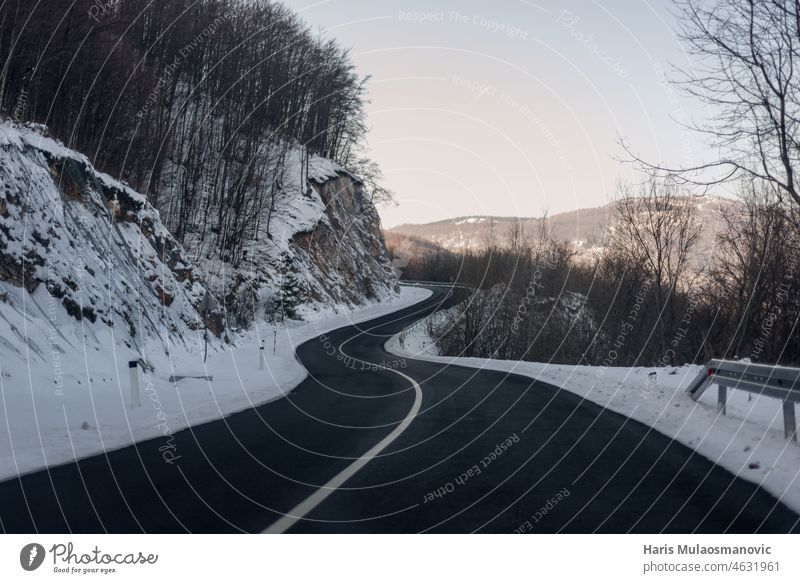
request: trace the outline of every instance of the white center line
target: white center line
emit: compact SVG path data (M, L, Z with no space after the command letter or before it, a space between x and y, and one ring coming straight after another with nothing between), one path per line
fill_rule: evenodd
M348 358L398 374L409 382L413 386L415 393L414 403L401 423L388 435L363 455L352 463L311 495L262 532L266 534L275 534L284 533L302 519L322 502L395 440L406 430L420 410L422 399L421 387L413 378L399 371L350 357L341 348L349 339L338 346L339 352Z

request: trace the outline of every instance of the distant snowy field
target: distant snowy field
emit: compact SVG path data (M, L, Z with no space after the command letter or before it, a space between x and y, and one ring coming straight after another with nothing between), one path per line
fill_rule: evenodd
M416 325L402 337L398 334L387 342L386 349L399 356L518 374L531 377L565 389L597 404L641 422L689 447L738 476L758 484L796 511L800 512L800 445L784 439L781 401L765 397L754 397L749 402L747 392L732 390L728 393L727 417L716 411L717 387L711 386L696 404L685 391L702 367L696 366L658 368L639 367L633 368L579 366L439 356L435 344L428 335L423 325Z
M287 327L261 324L228 347L213 347L204 366L202 331L195 334L192 350L174 350L169 358L148 355L156 371L148 376L140 373L141 407L131 407L128 361L135 354L118 352L110 332L85 349L82 359L54 361L53 366L29 365L23 362L0 362L0 480L155 437L168 436L189 426L213 420L282 397L305 379L307 373L295 358L295 348L307 340L340 327L365 321L412 305L431 295L431 291L402 286L399 298L350 311L342 307L304 312L305 322L290 322ZM213 381L191 379L169 382L171 375L213 375ZM265 340L266 370L259 370L259 339ZM109 346L107 352L96 347Z

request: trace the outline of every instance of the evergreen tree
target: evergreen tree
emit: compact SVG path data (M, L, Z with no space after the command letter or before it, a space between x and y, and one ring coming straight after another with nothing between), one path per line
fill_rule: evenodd
M298 279L293 269L292 261L290 256L287 254L283 256L282 265L282 280L280 290L280 306L284 318L294 319L298 319L297 307L302 303L302 290Z

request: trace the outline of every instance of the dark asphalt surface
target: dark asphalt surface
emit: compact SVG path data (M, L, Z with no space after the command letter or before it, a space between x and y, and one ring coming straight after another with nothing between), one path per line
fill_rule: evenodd
M571 393L525 377L397 358L383 350L385 339L435 309L447 295L440 289L427 301L391 315L327 334L330 344L316 338L298 347L297 354L311 376L285 398L175 434L176 451L181 457L173 466L164 462L159 450L165 439L154 440L0 483L0 529L12 533L121 532L261 532L388 435L410 410L416 393L406 380L393 372L364 369L359 362L338 360L330 348L350 339L343 348L351 357L394 366L420 383L423 393L422 409L404 433L293 527L288 532L615 532L737 532L797 532L798 516L754 484L738 478L685 447L639 423L583 400Z

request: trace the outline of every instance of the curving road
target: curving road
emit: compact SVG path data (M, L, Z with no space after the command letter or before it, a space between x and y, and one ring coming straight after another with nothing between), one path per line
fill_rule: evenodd
M0 483L0 529L6 532L574 532L797 532L798 516L756 485L738 478L676 442L639 423L549 385L520 376L396 358L382 349L387 338L435 309L448 298L445 291L436 288L432 297L415 306L357 326L348 326L299 346L296 354L311 375L286 398L175 434L175 445L180 458L173 466L163 462L157 439Z

